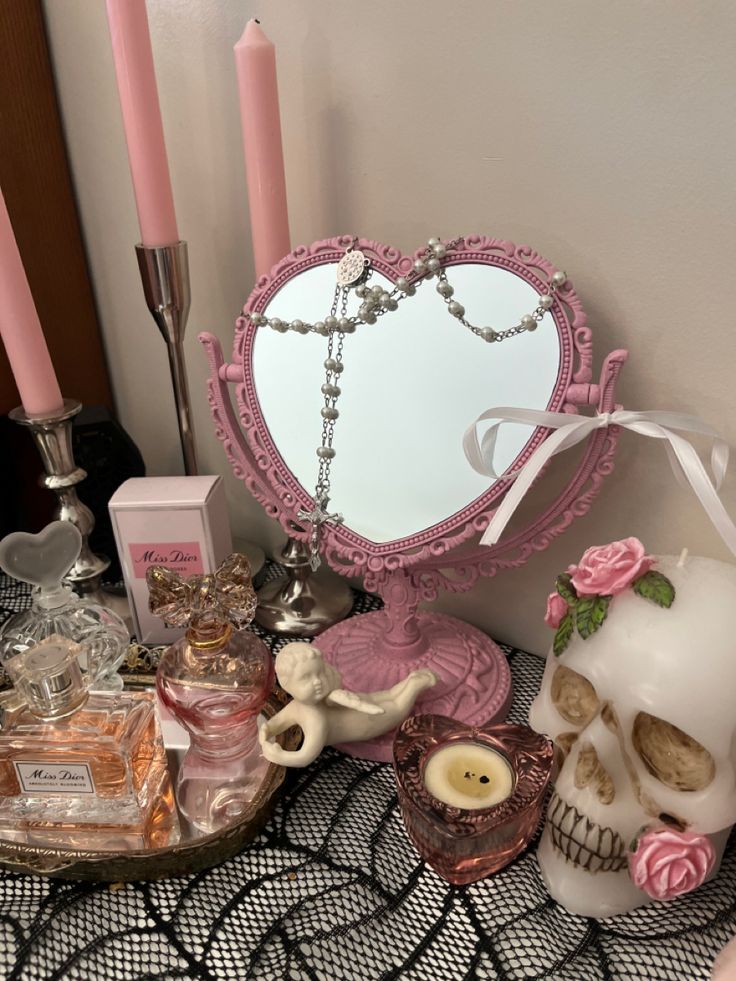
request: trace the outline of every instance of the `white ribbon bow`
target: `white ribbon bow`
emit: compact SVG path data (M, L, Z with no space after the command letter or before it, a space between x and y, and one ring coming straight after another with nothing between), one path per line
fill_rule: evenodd
M495 512L481 540L481 544L492 545L496 543L520 502L543 467L552 456L581 442L596 430L617 425L643 435L663 440L672 468L679 483L692 488L713 524L732 553L736 556L736 527L726 511L717 493L722 483L728 465L729 447L713 428L696 417L669 411L630 411L622 410L590 416L504 407L494 407L481 414L465 433L463 444L467 460L478 473L498 479L513 479L514 483ZM525 465L518 471L502 475L495 473L493 459L498 432L503 423L522 423L535 427L540 426L554 430L534 452ZM707 436L712 442L711 454L712 480L693 446L673 429ZM478 442L477 424L490 419L497 420Z

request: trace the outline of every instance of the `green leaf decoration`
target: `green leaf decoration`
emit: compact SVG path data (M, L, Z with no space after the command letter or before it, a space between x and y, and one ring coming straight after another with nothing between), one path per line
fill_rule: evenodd
M670 608L675 598L675 588L671 581L661 573L654 570L650 570L634 581L633 588L636 593L644 598L649 600L664 608Z
M578 598L577 593L572 583L570 573L564 573L557 576L556 581L556 589L558 593L569 605L574 607Z
M596 596L583 597L577 600L576 611L576 622L579 635L583 640L587 639L601 627L606 618L612 596Z
M561 620L554 637L553 644L553 652L556 657L559 657L567 647L571 639L574 628L574 619L572 613L568 613Z

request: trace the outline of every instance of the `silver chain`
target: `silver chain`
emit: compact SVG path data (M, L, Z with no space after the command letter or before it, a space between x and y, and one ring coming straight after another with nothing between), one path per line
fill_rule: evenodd
M334 428L339 415L337 404L341 391L339 384L343 370L342 356L345 336L345 332L338 329L328 333L327 357L324 362L325 381L320 388L324 397L324 404L321 410L322 422L322 439L317 451L319 467L312 511L300 509L297 517L310 523L310 566L314 572L321 564L320 546L322 527L325 523L339 524L344 520L341 514L328 512L329 497L331 488L331 468L335 453L333 446ZM346 317L349 292L348 286L337 284L329 317L336 318L339 306L340 320Z
M339 417L337 403L341 393L340 382L344 368L342 358L345 335L355 332L358 325L375 324L385 313L395 311L401 301L415 294L417 287L436 276L436 289L447 306L449 313L471 332L486 342L500 342L523 333L534 331L555 302L555 294L566 282L566 273L559 271L553 274L535 309L521 318L515 326L500 330L490 326L476 326L466 319L464 306L456 299L443 262L448 253L466 243L461 237L444 243L435 238L430 239L422 257L416 259L408 276L401 276L390 291L377 284L371 288L367 282L371 273L370 262L356 246L358 240L354 237L337 268L337 282L329 316L313 324L296 319L288 323L277 317L269 317L257 312L247 314L254 327L267 325L278 332L314 333L328 338L327 357L324 362L325 380L321 387L325 402L322 408L322 439L317 451L319 467L312 511L300 509L297 517L311 525L310 538L310 566L315 571L321 564L320 548L323 524L342 524L343 514L329 512L332 462L335 456L333 444L335 423ZM362 301L357 315L348 316L347 311L350 288Z

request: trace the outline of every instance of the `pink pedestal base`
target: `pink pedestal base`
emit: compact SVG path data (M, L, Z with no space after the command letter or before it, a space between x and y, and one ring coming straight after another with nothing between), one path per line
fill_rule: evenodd
M440 679L437 685L419 698L411 714L427 713L447 716L472 726L504 721L511 703L512 695L510 670L505 655L489 637L476 628L448 615L421 611L416 614L420 635L419 641L404 648L387 642L390 621L386 610L356 616L336 625L319 635L315 642L325 659L336 666L347 689L366 692L390 688L414 669L431 668ZM395 729L376 740L340 745L339 749L358 758L390 762Z

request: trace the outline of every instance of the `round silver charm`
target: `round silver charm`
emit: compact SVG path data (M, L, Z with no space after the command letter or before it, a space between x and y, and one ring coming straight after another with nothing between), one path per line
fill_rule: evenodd
M341 286L349 286L359 281L362 277L369 262L361 250L352 250L344 255L337 264L336 276L337 284Z

